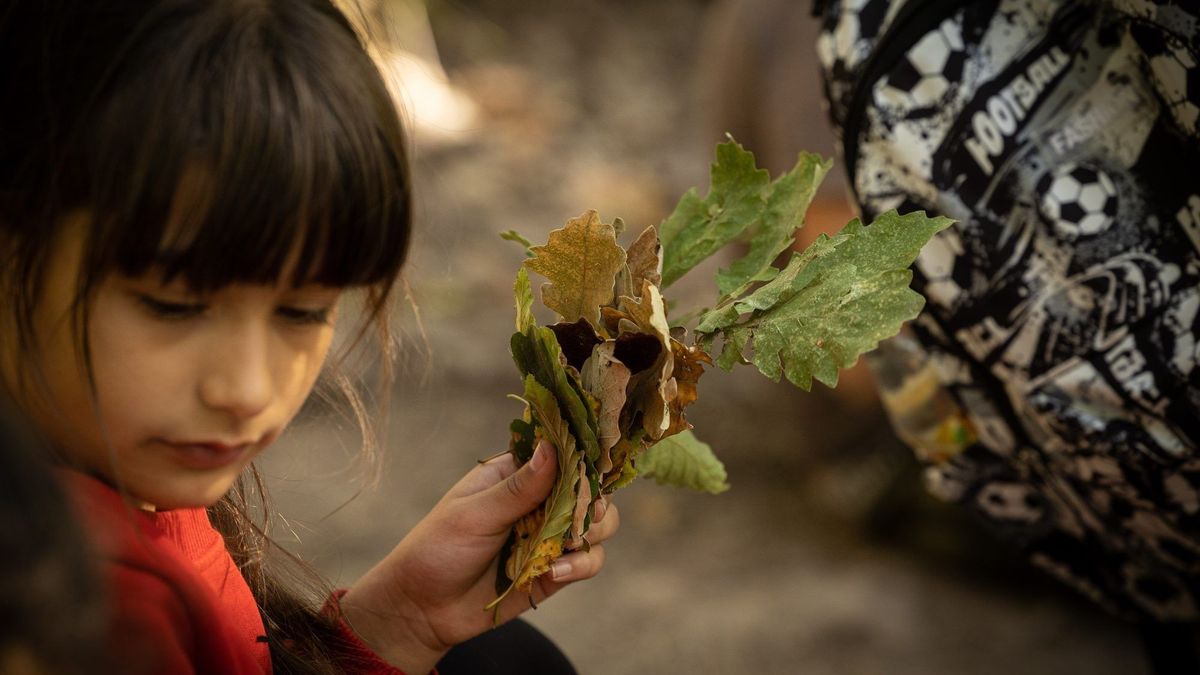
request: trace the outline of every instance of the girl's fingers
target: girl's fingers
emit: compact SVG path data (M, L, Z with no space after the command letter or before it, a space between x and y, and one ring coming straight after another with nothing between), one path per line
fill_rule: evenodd
M595 523L600 521L603 519L608 507L609 499L607 496L603 496L595 502L593 506L593 517L592 522Z
M591 549L571 552L557 559L548 572L538 577L534 582L530 594L514 593L502 603L501 615L502 621L510 620L544 601L566 586L572 583L588 579L598 574L605 564L606 552L602 543L614 535L620 524L619 510L604 497L593 505L593 519L586 535Z
M551 444L543 439L538 445L532 458L525 464L494 484L461 500L463 509L486 530L506 531L521 517L538 507L551 490L556 476L556 455ZM504 474L502 460L496 460L495 466L503 470L492 475L494 480ZM476 468L477 472L486 472L495 465L488 463Z
M609 504L602 517L598 517L594 519L585 536L588 542L593 546L602 543L613 536L619 528L620 522L620 516L619 511L616 505Z
M565 584L591 578L598 574L603 566L606 559L606 553L604 547L598 543L592 545L589 551L578 551L562 556L554 562L548 575L554 584Z
M460 498L476 494L504 480L517 471L516 463L512 455L507 453L489 459L475 467L469 472L454 486L447 492L447 497Z
M538 605L572 583L588 579L597 575L602 569L606 559L606 553L603 546L594 544L589 552L577 551L563 556L555 561L556 568L540 576L533 582L531 594L514 593L503 602L502 621L507 621Z
M536 578L532 585L530 593L513 592L501 605L501 622L505 622L522 614L531 609L535 609L560 590L567 586L569 582L560 583L551 580L549 572Z

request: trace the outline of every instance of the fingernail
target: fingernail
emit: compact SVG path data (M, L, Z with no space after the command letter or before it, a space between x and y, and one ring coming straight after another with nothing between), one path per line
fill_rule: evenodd
M594 507L594 519L597 521L601 520L606 512L607 508L607 498L602 497L596 501Z
M563 560L558 560L551 565L551 578L554 580L559 580L569 575L572 570L572 566L570 562Z
M536 472L545 464L546 458L549 451L549 443L544 439L539 441L536 447L533 455L530 459L529 464L530 469Z

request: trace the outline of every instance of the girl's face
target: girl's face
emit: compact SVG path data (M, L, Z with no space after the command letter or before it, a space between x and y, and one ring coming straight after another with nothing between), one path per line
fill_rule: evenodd
M48 400L27 401L25 406L71 461L124 490L137 504L163 508L208 506L221 499L250 460L277 438L310 393L332 342L335 307L341 290L314 285L300 287L234 284L203 296L192 294L182 281L164 285L155 271L138 279L112 273L94 289L87 326L96 397L90 395L86 367L76 346L72 308L84 244L82 227L69 227L54 248L46 269L46 282L33 319ZM31 377L36 392L39 375L35 371Z

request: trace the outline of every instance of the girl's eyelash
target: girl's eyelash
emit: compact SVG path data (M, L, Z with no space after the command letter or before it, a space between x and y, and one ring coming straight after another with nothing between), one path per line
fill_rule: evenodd
M197 303L182 303L162 300L146 295L139 295L138 300L155 315L164 319L180 320L197 316L207 309L205 305Z
M183 303L163 300L147 295L139 295L137 300L153 314L159 318L169 320L181 320L199 316L207 309L207 305L200 303ZM302 325L313 325L329 323L331 312L329 308L310 309L290 306L281 306L276 311L279 316L289 322Z
M330 310L326 308L316 309L309 309L285 306L277 310L281 317L291 322L306 325L311 325L328 323L330 315Z

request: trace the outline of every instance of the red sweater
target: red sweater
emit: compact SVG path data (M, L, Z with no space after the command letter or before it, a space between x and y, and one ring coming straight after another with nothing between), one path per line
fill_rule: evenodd
M261 617L252 594L203 508L183 509L152 513L130 507L115 490L98 480L76 472L63 471L64 483L75 501L109 583L112 608L112 648L121 672L149 675L168 674L260 675L271 672L271 661ZM347 672L359 675L404 675L374 654L343 622L341 639L332 647Z

